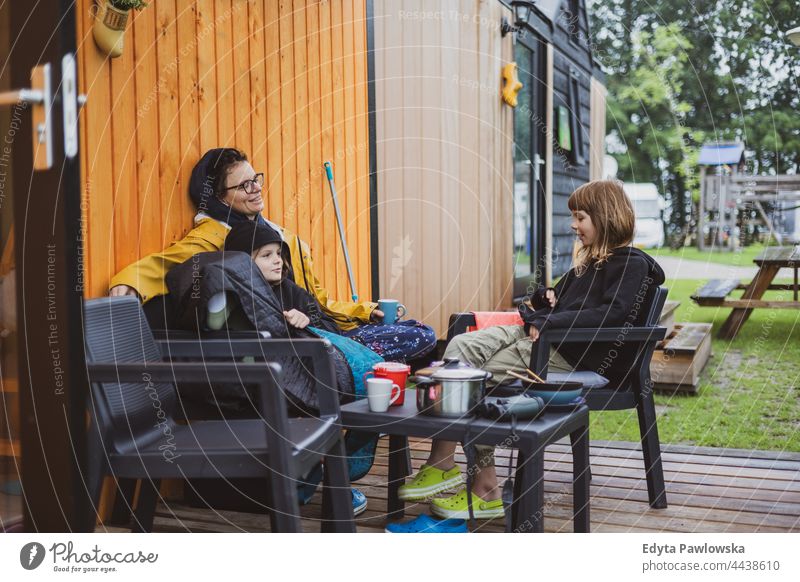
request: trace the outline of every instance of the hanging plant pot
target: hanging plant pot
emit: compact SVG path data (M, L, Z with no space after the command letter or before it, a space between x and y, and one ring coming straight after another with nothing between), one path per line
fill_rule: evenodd
M146 3L140 0L102 0L98 2L93 27L93 36L96 44L101 51L113 58L121 56L123 49L124 35L131 9L140 9L146 6Z

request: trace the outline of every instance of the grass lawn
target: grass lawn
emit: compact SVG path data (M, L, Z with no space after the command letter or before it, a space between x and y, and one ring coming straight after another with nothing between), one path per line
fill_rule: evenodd
M696 247L686 247L676 250L672 250L667 247L659 249L648 249L647 252L655 257L668 257L699 261L707 263L715 263L727 265L749 267L756 267L752 260L756 257L767 247L762 244L755 244L732 252L715 248L712 250L699 251Z
M662 442L733 448L800 451L800 314L800 310L781 309L777 310L756 309L733 342L716 339L716 333L731 310L697 306L688 297L706 281L672 280L665 284L670 290L669 299L681 301L676 318L677 322L713 322L713 354L701 376L699 396L656 394L659 433ZM593 440L639 441L639 434L636 411L592 412L591 436ZM790 292L768 292L765 298L791 300Z

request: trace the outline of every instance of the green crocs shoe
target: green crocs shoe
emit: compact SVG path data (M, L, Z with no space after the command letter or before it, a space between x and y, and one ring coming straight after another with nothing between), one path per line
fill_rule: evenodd
M410 482L399 487L398 496L400 500L407 501L420 501L425 500L439 493L446 492L455 489L463 484L463 479L458 467L445 471L439 469L433 466L423 465L418 473L414 476Z
M466 488L452 496L444 498L439 498L431 500L431 511L435 516L447 519L451 518L462 519L469 519L469 513ZM504 512L502 499L490 501L485 501L473 494L472 498L473 506L473 511L475 519L487 519L500 518L504 517Z

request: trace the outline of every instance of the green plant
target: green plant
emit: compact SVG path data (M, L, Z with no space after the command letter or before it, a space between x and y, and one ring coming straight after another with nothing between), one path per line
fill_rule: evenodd
M126 11L135 9L136 10L140 10L146 7L147 3L143 0L108 0L111 5L117 9Z

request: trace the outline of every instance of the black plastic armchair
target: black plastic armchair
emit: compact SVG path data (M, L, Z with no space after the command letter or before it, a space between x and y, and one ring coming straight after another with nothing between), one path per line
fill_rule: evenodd
M616 342L622 335L627 349L636 349L636 359L624 382L619 385L609 384L601 388L584 389L583 397L592 411L637 409L648 491L649 503L654 508L667 508L667 501L653 394L653 384L650 377L650 363L656 344L666 336L666 328L657 326L668 292L666 288L656 287L646 296L639 313L639 321L634 322L634 327L553 329L544 331L534 346L529 367L541 377L546 378L551 346L566 343ZM451 315L447 341L457 334L466 332L467 328L476 325L473 313L457 313Z
M296 532L301 530L296 484L323 458L325 465L323 489L323 531L355 532L345 451L341 434L341 420L328 341L322 340L279 340L263 339L155 341L137 299L131 297L94 299L85 303L85 337L89 377L92 385L90 444L90 465L86 483L96 507L105 475L140 480L142 485L132 526L141 531L150 531L161 478L262 478L270 494L272 531ZM229 382L233 380L257 386L259 418L254 420L206 421L178 424L174 417L177 399L174 382ZM320 407L319 418L288 419L286 399L280 388L280 366L265 359L279 356L310 357L313 361ZM247 355L259 360L252 364L239 361Z

